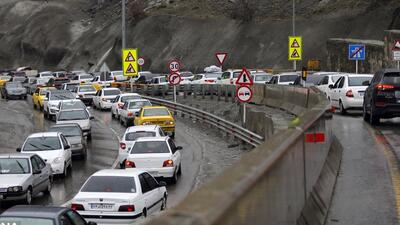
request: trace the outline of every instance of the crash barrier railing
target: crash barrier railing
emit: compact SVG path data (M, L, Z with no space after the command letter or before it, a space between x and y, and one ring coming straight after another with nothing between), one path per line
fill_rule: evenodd
M172 111L181 113L183 115L187 115L192 118L197 119L203 122L213 126L225 132L230 134L239 139L253 146L257 146L263 142L264 138L259 135L248 130L239 125L236 124L221 118L217 116L199 109L181 104L165 100L150 97L146 96L142 96L152 102L152 103L165 106L171 109Z
M146 224L153 225L218 225L243 224L256 225L323 224L326 217L336 179L341 157L340 145L332 134L331 125L332 114L329 110L329 104L323 94L314 89L268 85L254 85L254 103L285 109L298 116L293 120L289 129L279 132L243 156L234 164L212 180L190 194L180 203L176 207L169 209L162 215L151 220ZM147 91L152 88L143 86L142 89ZM167 104L166 100L162 100L163 104Z

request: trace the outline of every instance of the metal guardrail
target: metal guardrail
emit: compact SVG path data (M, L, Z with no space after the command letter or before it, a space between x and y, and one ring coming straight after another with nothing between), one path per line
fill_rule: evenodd
M193 118L195 118L215 127L234 136L235 137L247 143L256 147L257 146L264 142L264 138L261 136L251 131L246 129L239 125L226 120L219 117L213 114L185 105L161 99L145 96L141 96L158 105L162 105L169 108L173 111L188 115Z

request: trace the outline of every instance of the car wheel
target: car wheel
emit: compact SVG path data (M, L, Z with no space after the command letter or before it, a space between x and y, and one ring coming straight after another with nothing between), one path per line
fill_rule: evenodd
M164 211L167 207L167 197L165 193L164 196L162 200L161 210L159 211Z
M344 115L347 113L346 108L345 110L342 102L341 100L339 103L340 112L343 116Z
M120 120L119 120L121 125L123 125L123 121L121 117Z
M178 175L181 176L182 174L182 170L181 165L180 163L178 171Z
M36 109L37 109L37 107L35 103L33 103L33 108Z
M28 189L26 193L25 203L28 205L30 205L32 202L32 191L31 187L28 187Z
M366 105L364 103L363 108L363 117L364 121L368 122L369 120L370 115L368 114L366 109Z
M176 171L174 171L173 177L170 178L170 182L173 184L176 184L178 180L178 172Z
M68 168L64 162L64 168L63 172L62 177L64 177L64 178L68 176Z
M175 137L175 132L172 132L171 137L172 138L174 139Z
M94 102L92 103L93 109L96 109L97 108L95 103Z
M26 94L23 98L25 101L27 98Z
M142 217L145 218L147 217L147 210L148 209L144 208L142 213Z
M53 179L51 175L49 178L49 181L47 187L44 192L46 193L50 193L52 189L53 183Z
M111 108L111 117L114 118L115 118L115 114L113 112Z
M47 117L47 114L45 110L43 108L43 116L46 120Z
M371 125L375 125L379 124L380 120L379 116L376 115L373 108L372 104L371 102L370 111L370 123Z
M90 132L87 137L87 140L92 140L92 134Z

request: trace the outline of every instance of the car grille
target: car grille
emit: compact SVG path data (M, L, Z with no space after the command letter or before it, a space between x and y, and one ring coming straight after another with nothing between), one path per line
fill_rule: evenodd
M0 192L2 193L7 192L7 188L0 188Z

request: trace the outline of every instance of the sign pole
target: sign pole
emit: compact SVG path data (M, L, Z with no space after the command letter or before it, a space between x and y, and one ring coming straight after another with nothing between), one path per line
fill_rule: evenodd
M245 129L246 125L246 103L243 103L243 126Z
M400 69L400 61L397 61L397 69Z
M354 60L356 61L356 74L358 74L358 60Z
M174 98L174 103L178 102L177 101L176 90L176 85L172 86L175 88L173 88L174 94L173 93Z

